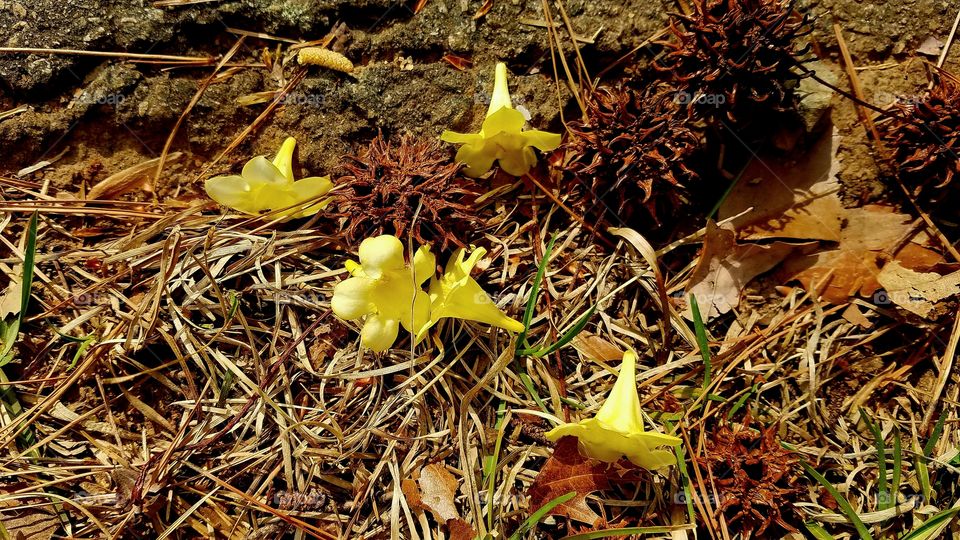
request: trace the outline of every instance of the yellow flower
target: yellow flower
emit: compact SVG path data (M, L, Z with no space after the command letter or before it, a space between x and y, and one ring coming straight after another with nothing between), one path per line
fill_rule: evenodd
M637 390L635 376L637 356L630 350L624 355L619 375L611 392L595 417L575 423L561 424L547 433L546 437L553 441L569 435L579 438L581 451L588 457L613 464L625 455L634 464L649 470L655 470L675 464L674 451L658 448L665 446L677 446L682 442L679 438L659 433L644 431L640 402Z
M487 251L482 248L476 248L465 261L466 251L461 247L450 258L441 277L432 279L430 286L431 310L429 323L418 334L418 338L422 338L430 327L441 319L451 317L479 322L502 328L514 332L521 332L525 328L522 323L505 315L470 275L474 267Z
M466 164L465 174L472 177L478 177L489 171L496 159L502 170L514 176L523 176L536 164L537 159L532 147L545 151L553 150L560 145L561 135L538 130L522 131L526 120L523 113L513 108L507 82L507 71L504 63L497 63L495 73L495 84L490 104L486 116L479 133L459 133L447 130L440 135L442 141L463 145L455 156L457 161Z
M208 179L205 184L205 190L210 197L219 203L238 211L253 215L301 204L324 195L334 187L329 177L310 177L295 181L292 163L296 140L290 136L284 142L272 162L261 156L256 157L247 162L240 175L222 176ZM277 216L286 218L303 217L315 214L329 203L329 199L322 199L303 209L295 207Z
M426 246L420 248L415 254L412 267L405 262L403 245L399 239L390 234L364 239L359 248L360 264L348 260L346 267L352 276L335 286L331 306L335 315L345 320L364 319L361 334L361 343L375 352L385 351L392 346L398 335L400 324L408 331L414 332L426 325L430 317L430 297L420 286L435 273L435 257Z

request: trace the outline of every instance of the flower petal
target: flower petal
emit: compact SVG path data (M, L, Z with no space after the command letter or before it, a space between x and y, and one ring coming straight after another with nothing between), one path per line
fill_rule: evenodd
M397 320L388 318L378 314L372 314L367 317L361 332L361 343L370 349L375 352L383 352L390 348L396 340L399 332L399 324Z
M289 181L294 181L293 164L293 155L297 142L295 138L291 137L287 137L282 144L275 157L272 163L277 170Z
M493 137L500 133L511 133L515 134L520 133L526 121L523 113L515 109L504 107L489 114L485 119L482 126L481 133L486 138Z
M331 301L331 309L337 317L346 320L353 320L372 313L376 310L371 300L371 293L375 285L375 281L361 277L351 277L337 284L334 288L333 297Z
M535 147L540 150L545 152L554 150L562 143L562 135L539 130L529 130L522 133L525 140L525 145Z
M359 258L364 271L369 277L378 278L386 271L404 268L403 245L399 239L391 235L382 235L363 240L359 248Z
M672 465L676 462L674 452L659 448L665 446L678 446L681 442L679 438L657 433L625 433L615 430L593 418L576 423L561 424L545 434L549 440L555 441L564 436L574 436L578 438L581 452L588 457L609 463L613 463L626 456L632 463L649 470L655 470Z
M503 108L512 108L512 104L507 81L507 72L506 65L502 62L498 62L495 67L495 76L494 87L492 92L491 101L488 108L487 116Z
M413 260L413 264L415 275L414 281L419 286L436 274L436 258L430 249L430 247L425 245L420 247L415 254Z
M429 322L431 314L431 304L429 295L425 292L417 289L411 310L409 306L407 311L401 319L401 323L406 330L418 334L416 340L419 341L419 331Z
M331 190L333 186L329 176L322 177L310 177L301 179L294 182L292 187L292 191L298 203L300 203L311 200L316 200L316 203L305 208L296 214L296 217L306 217L314 214L328 205L332 199L328 198L320 198Z
M241 176L246 180L252 183L262 182L260 183L282 185L292 183L274 164L262 156L257 156L246 163L242 170Z
M640 432L644 430L643 420L636 380L636 367L637 355L632 351L626 351L616 380L613 388L596 416L599 421L621 432L628 433Z
M496 158L496 149L492 148L488 150L486 143L482 142L478 142L474 144L467 144L461 147L458 151L455 158L457 162L465 164L464 174L470 177L476 178L486 173L491 169Z
M443 318L450 317L480 322L520 333L524 328L522 323L505 315L495 304L489 296L470 275L473 268L486 252L484 248L477 248L465 259L466 251L462 248L457 250L447 263L444 275L438 280L431 282L430 291L433 301L431 321L435 322Z
M209 178L205 183L205 190L210 197L218 203L229 208L250 214L255 214L259 212L251 206L253 194L253 187L250 182L238 175Z
M523 147L512 151L506 152L499 158L498 163L501 169L505 172L513 176L519 177L527 174L532 167L536 164L536 156L533 150L528 147Z
M459 144L473 144L482 141L483 137L478 133L462 133L446 130L440 135L440 140L450 143Z

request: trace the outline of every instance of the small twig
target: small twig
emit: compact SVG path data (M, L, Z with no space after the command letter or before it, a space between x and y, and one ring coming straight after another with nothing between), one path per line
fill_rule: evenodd
M69 55L103 57L121 58L133 60L148 60L193 63L202 63L211 64L217 60L212 57L205 57L170 55L101 51L96 51L73 49L36 48L14 47L0 47L0 53Z

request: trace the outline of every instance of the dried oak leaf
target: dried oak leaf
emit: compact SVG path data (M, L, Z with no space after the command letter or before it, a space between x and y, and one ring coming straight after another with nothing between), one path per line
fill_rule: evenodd
M458 483L454 476L440 463L432 463L423 467L416 476L416 480L406 479L401 484L401 488L408 503L413 509L430 512L437 521L446 525L450 534L451 540L472 540L477 534L468 523L461 518L455 504L455 499Z
M562 516L596 527L604 525L604 519L587 505L586 498L592 492L609 489L615 484L635 481L635 471L620 468L616 465L610 465L584 457L578 450L578 440L570 435L559 439L552 455L545 463L529 489L531 513L553 500L574 491L576 496L552 509L549 514Z
M730 224L718 225L711 220L707 225L704 246L687 288L686 299L695 295L701 313L707 319L726 313L738 305L741 293L746 285L757 276L770 270L796 249L804 245L779 242L768 244L744 243L739 245L736 241L736 233ZM684 314L688 319L692 319L691 309L689 304Z
M839 195L839 183L837 177L840 163L837 154L839 137L834 129L825 132L816 143L800 155L793 158L759 159L752 160L744 172L740 181L735 185L718 210L718 217L722 220L738 216L731 220L741 239L764 239L768 238L839 241L844 210Z
M571 344L578 352L583 360L588 361L612 361L622 359L623 355L622 349L600 336L586 332L581 332L574 337Z
M892 261L883 267L877 277L877 281L884 288L889 301L921 317L928 318L935 310L937 302L953 296L960 293L960 270L946 275L942 275L936 272L918 272L902 266L899 261Z
M926 247L929 238L920 233L910 241L906 241L913 231L912 220L910 216L895 212L890 206L868 205L860 208L847 209L844 213L845 224L836 248L790 259L783 266L783 275L788 280L799 280L807 291L816 290L824 301L836 304L844 303L857 294L867 297L873 295L881 286L878 279L881 269L887 260L899 261L904 268L920 271L926 271L942 261L942 257Z

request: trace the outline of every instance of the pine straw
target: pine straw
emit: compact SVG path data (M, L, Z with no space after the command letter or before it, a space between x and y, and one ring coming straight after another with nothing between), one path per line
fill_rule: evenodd
M328 310L333 285L345 275L338 237L325 232L322 216L297 229L187 208L112 202L87 203L55 200L34 183L1 179L0 228L10 255L0 260L0 271L15 276L23 247L14 245L30 211L41 211L33 306L19 346L18 363L3 367L23 411L15 419L7 408L0 417L0 520L8 530L40 525L71 537L432 538L447 535L446 525L413 507L400 487L428 463L442 463L461 484L455 499L459 513L477 532L509 536L532 511L526 493L552 449L540 434L550 421L594 414L615 380L615 367L572 346L544 358L516 357L510 335L451 320L440 325L425 343L411 350L407 338L382 356L359 350L356 325L337 321ZM691 325L679 316L673 297L685 290L702 232L645 256L621 237L589 230L574 209L556 204L564 198L540 184L493 198L496 217L477 241L490 249L479 279L506 311L519 319L550 234L559 234L531 327L530 343L552 343L596 303L598 310L584 333L641 352L638 380L645 411L659 424L672 424L684 439L685 469L692 477L694 519L704 538L738 538L740 530L716 509L721 477L697 467L717 426L728 423L739 430L776 426L779 439L830 480L874 532L909 529L955 502L957 392L954 352L959 332L952 320L915 328L894 310L857 300L861 309L879 311L877 326L864 330L842 318L843 306L821 305L804 291L768 295L709 325L713 380L704 393L705 370ZM689 522L679 467L631 491L595 492L590 500L614 525L683 525ZM896 506L883 511L878 504L876 442L861 417L861 407L881 426L889 453L897 429L903 438L902 485ZM799 519L821 524L839 537L856 533L816 482L809 480L798 503ZM917 503L919 453L939 417L947 418L928 464L936 498ZM559 536L580 526L551 516L541 526L540 536ZM483 462L503 436L492 483L485 480ZM99 237L80 239L74 232L99 227ZM528 374L544 409L522 383Z
M444 463L466 487L457 498L462 517L483 533L491 511L493 529L509 535L530 512L525 493L551 450L545 440L528 435L520 418L572 416L565 402L582 404L581 416L594 413L613 383L615 370L568 347L547 358L516 361L509 335L469 324L445 322L426 344L411 352L407 340L382 357L359 351L355 328L338 321L328 312L332 286L342 277L345 254L335 249L336 239L316 229L263 228L261 223L201 213L198 208L143 217L129 214L125 206L101 206L133 233L50 252L71 240L68 209L6 201L6 208L42 207L34 313L21 347L20 364L4 368L21 378L13 387L25 410L15 421L6 414L0 437L9 454L2 459L4 522L37 511L74 536L201 535L214 531L231 538L272 538L295 530L316 538L437 537L445 530L430 517L411 508L399 486L427 463ZM868 407L887 432L895 424L905 436L904 455L913 455L915 438L921 446L930 427L919 424L930 404L929 357L942 351L933 327L914 333L929 344L911 355L893 348L876 372L858 372L857 366L871 361L871 343L904 330L896 319L865 333L839 316L840 308L818 305L799 290L759 312L748 309L734 317L739 330L714 338L712 393L720 402L702 397L703 365L688 325L674 314L671 344L663 346L657 282L651 268L626 241L609 251L541 194L499 198L497 214L508 217L483 233L492 250L480 280L507 312L520 316L548 235L560 230L529 341L550 343L596 302L601 306L586 332L643 352L639 382L646 409L660 420L674 420L687 442L686 455L701 456L712 428L741 396L762 425L778 425L781 439L834 478L869 523L876 519L876 455L870 433L857 423L859 406ZM682 489L677 469L639 493L597 494L611 523L684 524L687 516L676 496ZM711 478L695 478L697 522L718 537L731 537L711 504ZM492 495L483 481L482 460L494 448L499 403L509 409ZM947 426L935 453L938 469L955 439L957 385L948 383L943 393ZM811 484L802 506L806 516L843 530L843 519L823 506L817 485ZM838 403L831 392L854 372L866 381ZM544 412L522 384L518 368L528 373L547 407ZM56 331L76 337L95 336L71 368L78 345L60 338ZM905 502L894 522L913 523L921 516ZM685 414L656 413L668 393ZM25 222L21 213L3 222L5 239ZM904 459L903 484L916 486L912 458ZM687 273L679 272L666 285L672 294L682 289ZM520 208L538 207L538 221L524 221ZM9 276L18 254L2 262ZM663 256L692 258L680 248ZM302 507L284 508L296 494Z

